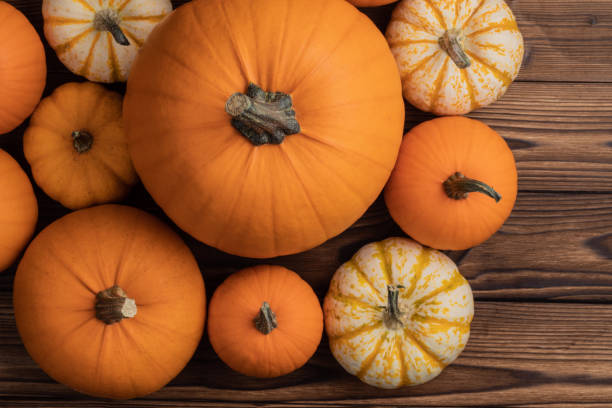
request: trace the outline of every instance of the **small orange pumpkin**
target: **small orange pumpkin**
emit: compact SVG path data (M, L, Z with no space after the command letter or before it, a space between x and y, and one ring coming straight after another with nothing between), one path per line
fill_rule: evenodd
M9 132L14 129L26 119L32 112L41 98L46 82L46 61L43 45L36 31L25 16L13 6L4 1L0 1L0 53L1 57L0 62L0 134Z
M511 212L517 196L517 171L513 155L503 138L484 123L463 117L444 117L431 120L418 125L405 135L397 164L384 193L386 203L392 217L407 234L421 243L437 249L460 250L474 246L486 240L500 228Z
M351 226L379 196L396 160L404 124L404 108L398 70L385 39L371 20L345 1L313 0L195 0L179 7L153 30L133 64L123 109L133 164L151 196L178 226L201 241L229 253L249 257L266 258L300 252L321 244Z
M107 90L102 85L86 82L84 83L68 83L59 87L48 97L42 100L32 117L24 136L24 153L32 169L33 176L37 184L51 197L70 209L77 209L93 205L106 203L124 198L138 179L129 156L126 138L122 121L122 97L118 93Z
M398 0L348 0L350 3L358 7L373 7L380 6L392 3Z
M280 266L262 265L245 269L231 275L216 290L209 305L208 330L210 341L215 351L224 362L233 369L246 375L258 377L275 377L289 373L304 365L317 349L321 339L323 328L323 316L321 307L318 299L310 286L294 272Z
M56 221L42 231L32 242L19 265L14 282L14 308L17 327L27 351L48 375L78 391L95 396L121 399L142 396L159 389L179 373L191 357L199 343L204 327L206 300L204 284L197 263L186 245L170 228L149 214L133 208L115 205L104 205L74 212Z
M12 264L31 237L35 228L38 216L38 205L29 179L17 162L4 150L0 149L0 271L4 270Z

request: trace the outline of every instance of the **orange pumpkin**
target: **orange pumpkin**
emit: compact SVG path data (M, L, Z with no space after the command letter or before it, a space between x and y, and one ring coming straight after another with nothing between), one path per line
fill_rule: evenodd
M17 162L4 150L0 149L0 271L7 269L15 260L30 239L34 231L38 216L38 208L36 199L29 179Z
M48 97L42 100L32 117L24 136L24 153L31 167L35 181L48 195L70 209L76 209L123 199L138 180L129 155L126 138L122 122L122 96L97 84L86 82L84 83L68 83L59 87Z
M517 196L517 172L512 152L502 137L484 123L463 117L445 117L431 120L417 126L407 133L403 141L396 167L385 190L385 201L392 217L406 233L416 240L433 248L453 250L465 249L479 244L487 239L499 229L511 212Z
M7 2L0 0L0 53L1 57L0 62L0 134L9 132L14 129L26 119L32 112L41 98L46 83L46 62L44 49L41 40L34 28L23 14Z
M396 0L347 0L351 3L358 7L371 7L380 6L395 2Z
M208 330L210 341L215 351L224 362L233 369L246 375L258 377L275 377L289 373L304 365L317 349L321 339L323 328L323 315L319 301L311 287L294 272L280 266L261 265L234 273L223 282L214 293L209 306Z
M395 163L403 129L404 110L399 73L383 36L367 17L345 1L301 0L196 0L178 8L152 31L132 67L124 107L124 117L133 163L147 189L173 222L200 241L233 254L260 258L295 253L309 249L342 232L360 217L380 193Z
M17 327L27 351L46 373L56 380L84 393L96 396L121 399L142 396L157 390L179 373L194 353L203 332L206 306L204 284L197 263L188 248L172 230L154 217L134 208L114 205L106 205L73 212L56 221L41 232L28 248L18 268L14 284L14 308Z

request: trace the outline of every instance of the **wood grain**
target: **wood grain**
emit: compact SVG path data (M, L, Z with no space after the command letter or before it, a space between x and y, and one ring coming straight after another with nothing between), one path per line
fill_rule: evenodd
M366 385L343 371L330 354L325 340L321 345L314 358L303 368L287 376L276 379L258 380L242 376L231 371L218 360L204 341L187 367L170 385L142 400L112 404L118 406L209 406L217 404L246 403L239 406L303 406L307 405L340 406L370 405L435 406L474 406L477 401L480 405L501 406L537 403L604 403L612 400L612 328L609 323L612 318L612 306L576 304L534 303L502 302L477 302L471 337L465 352L436 379L422 386L397 390L380 390ZM3 406L111 406L108 402L88 399L52 381L42 373L28 357L16 336L5 332L0 349L0 398L4 397ZM14 324L8 311L2 314L3 325ZM57 398L66 399L60 403Z

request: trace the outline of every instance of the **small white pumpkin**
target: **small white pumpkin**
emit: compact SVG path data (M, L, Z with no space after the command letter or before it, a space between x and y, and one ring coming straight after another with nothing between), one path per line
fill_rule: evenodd
M386 33L387 38L398 65L402 79L404 98L417 108L440 115L455 115L464 114L493 102L501 97L518 74L524 53L523 39L511 10L503 0L403 0L396 6Z
M134 58L150 32L172 9L171 0L43 0L44 33L47 40L65 66L76 74L83 76L92 81L103 82L113 82L126 81Z
M332 353L339 363L350 373L357 376L366 383L381 388L393 388L424 383L436 377L445 367L456 359L467 343L474 310L471 288L452 260L441 252L423 247L408 238L390 238L381 242L370 243L359 250L352 259L341 266L334 275L324 302L325 325Z

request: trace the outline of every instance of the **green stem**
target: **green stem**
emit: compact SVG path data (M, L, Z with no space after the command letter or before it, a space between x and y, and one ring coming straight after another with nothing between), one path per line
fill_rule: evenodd
M79 130L72 133L73 144L75 151L81 154L86 152L90 150L93 144L93 137L88 131L84 130Z
M254 320L254 324L257 330L266 335L273 331L278 325L277 323L276 316L273 311L272 311L268 302L264 301L262 305L258 314Z
M96 12L93 22L94 29L101 31L106 31L110 32L116 42L122 45L127 46L131 44L119 26L120 18L116 10L112 9L104 9Z
M295 117L295 112L292 107L292 100L290 95L279 92L267 92L251 82L248 87L246 94L236 93L230 96L225 105L225 110L232 117L231 124L239 131L255 146L266 144L281 144L285 137L300 132L300 126Z
M388 293L387 305L385 308L384 318L384 322L387 328L392 329L398 329L403 327L404 325L402 318L403 317L403 313L400 309L398 301L399 299L399 290L405 287L401 285L387 285Z
M438 41L440 46L450 57L457 66L462 69L469 67L471 65L471 61L469 57L466 53L463 46L463 35L459 29L452 28L446 31Z
M470 192L478 192L486 195L492 198L498 203L501 199L501 195L495 191L492 187L483 182L465 177L462 173L457 172L452 175L442 184L445 192L449 198L457 200L466 199Z

